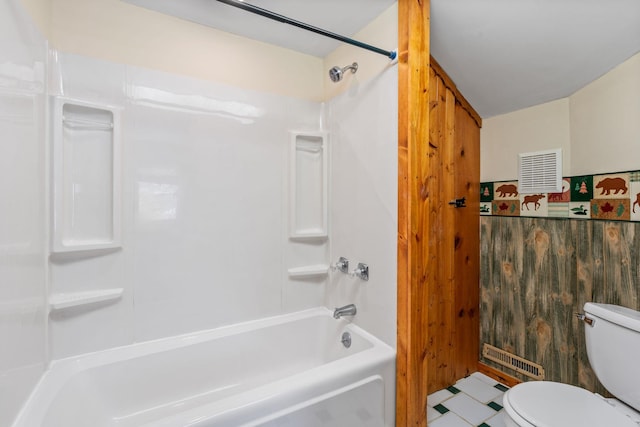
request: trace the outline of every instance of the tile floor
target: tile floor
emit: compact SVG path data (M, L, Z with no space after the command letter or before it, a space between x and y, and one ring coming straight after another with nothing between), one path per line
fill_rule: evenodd
M427 422L429 427L504 427L502 399L504 392L509 388L487 376L478 372L458 381L455 385L436 392L428 396L427 411Z

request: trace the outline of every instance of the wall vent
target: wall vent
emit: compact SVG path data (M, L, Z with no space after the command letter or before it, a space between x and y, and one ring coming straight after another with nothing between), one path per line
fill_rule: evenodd
M487 359L495 362L501 365L514 370L517 372L537 380L544 380L544 370L542 366L498 348L485 343L483 345L483 356Z
M547 193L562 192L562 160L561 149L551 150L527 153L520 153L518 161L518 191L522 194Z

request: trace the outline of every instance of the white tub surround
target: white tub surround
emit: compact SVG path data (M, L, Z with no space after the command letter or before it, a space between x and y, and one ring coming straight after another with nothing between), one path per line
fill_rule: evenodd
M46 42L37 31L17 0L0 1L0 204L2 208L0 227L0 426L9 425L47 365L46 334L46 233L45 158L46 154L44 125L46 80L45 72Z
M53 362L20 414L13 427L159 426L237 426L274 425L334 426L391 427L394 419L394 400L395 350L346 320L335 320L328 309L318 308L201 332L126 346ZM351 345L348 349L340 342L344 332L351 334Z
M19 410L23 425L80 425L136 425L173 420L179 425L205 407L216 423L230 411L207 407L260 400L259 389L282 390L262 409L255 405L239 423L276 423L284 417L297 425L310 425L303 407L325 408L345 425L393 424L393 358L372 338L370 348L354 354L363 331L331 318L329 324L352 328L354 343L346 357L327 356L328 347L304 339L317 339L317 328L292 341L307 351L300 371L278 371L291 365L290 353L277 354L286 364L265 364L262 360L270 346L240 348L235 356L216 362L225 372L233 362L240 376L221 384L197 382L209 366L196 355L181 367L173 350L139 358L126 352L149 347L132 344L212 329L322 306L358 304L358 316L349 319L389 344L395 343L389 331L395 323L395 264L365 250L330 252L335 233L331 177L336 168L353 167L351 155L333 166L333 136L322 95L327 68L322 60L177 20L115 0L66 1L8 0L0 5L0 132L7 139L0 147L0 194L6 203L0 239L0 315L0 332L7 351L0 351L0 426L11 426ZM376 274L367 287L349 287L329 297L330 261L342 255L371 264ZM362 228L387 229L390 222L354 205L372 194L358 182L356 199L342 191L339 212L368 216L361 224L342 223L340 230L350 229L341 244L361 234ZM357 122L344 128L367 139L370 123L381 123L393 136L394 109L361 109ZM290 222L291 133L301 136L294 152L298 161L295 222ZM377 73L354 46L340 52L361 65L361 72ZM370 34L396 34L396 18L392 16L371 28ZM146 378L145 372L190 375L199 388L159 374ZM395 97L397 81L384 78L376 86ZM346 394L367 404L339 412ZM350 102L348 87L364 83L364 73L339 86ZM26 5L55 49L38 32L20 4ZM362 245L387 246L377 232ZM364 97L363 103L379 104L377 92ZM224 344L212 358L225 356L232 345ZM26 409L20 409L45 372ZM159 28L172 39L143 36L157 34ZM398 162L383 152L379 156L394 165ZM384 376L374 367L384 358ZM225 51L232 62L219 67ZM304 392L297 381L315 384ZM192 334L177 340L197 341ZM190 353L182 343L175 351ZM384 203L394 203L384 191ZM396 235L393 222L388 235Z
M137 67L54 51L50 62L51 94L58 101L56 112L63 112L62 105L87 105L80 113L113 112L114 125L91 130L102 145L90 148L116 149L109 157L121 160L121 169L105 161L99 174L97 168L78 171L83 179L95 185L93 194L104 208L93 216L79 205L75 211L60 209L60 215L74 212L84 228L57 235L68 251L50 256L51 280L49 298L52 310L49 320L52 359L59 359L128 344L228 325L323 305L326 276L316 275L310 279L288 275L288 269L325 263L328 258L328 244L312 245L290 240L287 213L290 130L313 133L319 129L322 106L314 102L267 94ZM117 139L108 138L110 131L121 139L121 155L117 155ZM52 169L64 176L65 169L53 161ZM111 245L120 247L94 249L91 242L103 247ZM120 195L105 190L123 188ZM115 232L121 227L121 239ZM81 117L83 124L91 118Z
M353 303L358 307L358 314L354 320L357 324L392 346L396 345L396 291L397 188L397 66L391 66L375 78L363 84L353 85L349 90L327 103L327 121L331 134L331 197L330 232L332 263L342 256L350 260L349 272L353 272L361 261L371 268L368 281L340 273L330 275L325 304L332 307Z

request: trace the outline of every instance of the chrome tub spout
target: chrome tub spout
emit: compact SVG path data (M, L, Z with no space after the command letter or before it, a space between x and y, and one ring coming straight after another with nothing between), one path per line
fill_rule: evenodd
M354 316L357 312L356 307L354 304L350 304L345 306L334 309L333 318L338 319L344 316Z

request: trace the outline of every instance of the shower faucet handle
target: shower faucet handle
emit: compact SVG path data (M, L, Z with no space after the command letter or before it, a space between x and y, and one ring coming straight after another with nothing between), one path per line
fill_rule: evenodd
M368 281L369 279L369 268L367 264L362 263L358 263L357 268L353 270L350 274L353 277L357 277L361 279L361 280Z
M338 261L333 265L331 267L333 271L338 270L343 273L348 274L349 272L349 260L344 257L339 257Z

